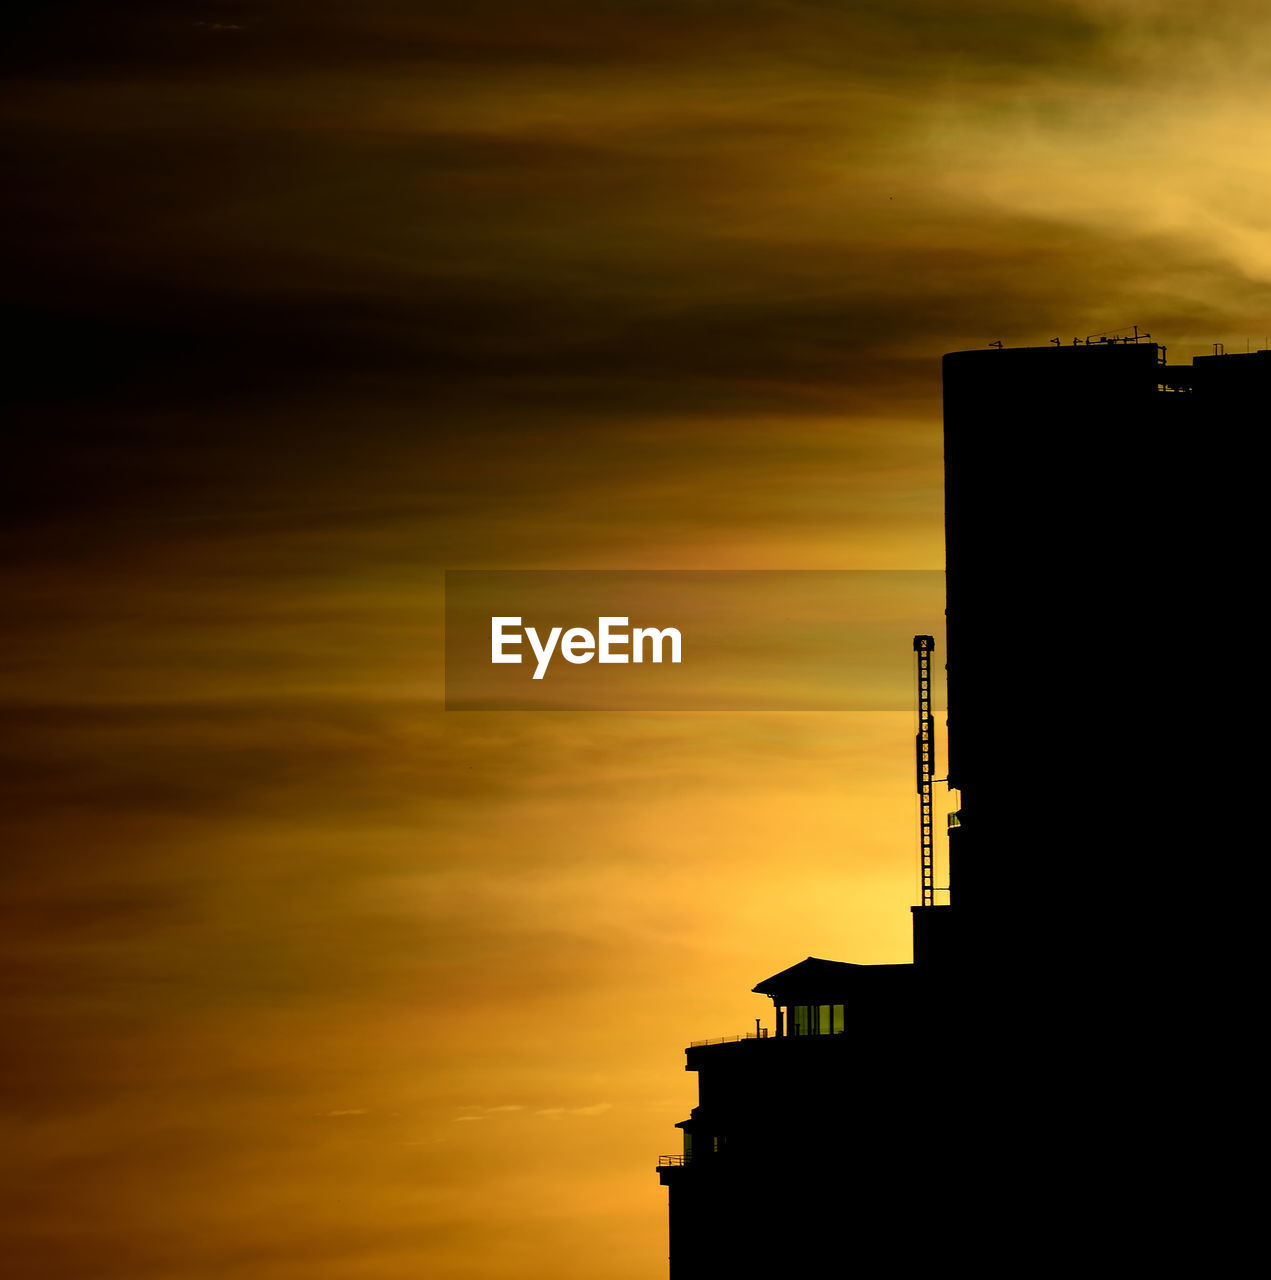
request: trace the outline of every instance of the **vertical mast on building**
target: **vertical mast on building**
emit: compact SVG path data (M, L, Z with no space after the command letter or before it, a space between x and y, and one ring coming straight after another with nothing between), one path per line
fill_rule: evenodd
M934 741L931 708L931 656L934 651L934 638L929 635L916 635L913 642L917 666L917 695L918 723L916 737L916 779L919 802L920 850L920 906L935 906L935 876L932 790L934 773Z

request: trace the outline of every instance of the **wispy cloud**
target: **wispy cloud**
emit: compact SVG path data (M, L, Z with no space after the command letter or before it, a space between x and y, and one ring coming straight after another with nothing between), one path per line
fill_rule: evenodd
M538 1109L533 1114L554 1119L573 1116L582 1117L592 1117L600 1115L612 1109L613 1103L604 1102L573 1108L559 1107Z
M453 1122L482 1120L494 1115L519 1112L526 1109L522 1104L500 1104L498 1105L473 1107L467 1108L465 1114L455 1117Z

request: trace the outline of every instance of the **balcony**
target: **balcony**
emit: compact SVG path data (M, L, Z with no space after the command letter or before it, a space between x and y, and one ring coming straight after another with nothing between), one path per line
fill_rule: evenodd
M661 1185L670 1186L679 1184L682 1179L695 1177L686 1171L693 1166L692 1157L681 1154L659 1156L656 1169Z

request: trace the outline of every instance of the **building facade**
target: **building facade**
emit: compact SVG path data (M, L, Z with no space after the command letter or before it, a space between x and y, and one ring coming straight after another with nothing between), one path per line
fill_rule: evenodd
M1187 937L1212 946L1218 928L1179 893L1187 882L1201 901L1220 890L1195 871L1219 782L1206 780L1204 814L1175 817L1179 847L1162 842L1148 790L1173 748L1203 777L1203 749L1186 750L1182 715L1171 718L1171 698L1196 699L1196 677L1178 674L1206 646L1205 619L1191 604L1213 586L1221 540L1194 527L1198 512L1210 521L1230 478L1223 442L1261 428L1271 390L1271 350L1168 364L1165 349L1147 340L966 351L944 357L949 781L961 800L949 841L949 904L913 908L915 963L865 966L808 957L754 987L774 1004L773 1033L689 1047L686 1068L699 1076L699 1103L683 1123L684 1152L662 1158L658 1173L669 1194L671 1276L889 1274L958 1257L991 1274L1023 1275L1095 1251L1094 1236L1108 1228L1124 1244L1126 1181L1161 1190L1178 1167L1177 1132L1162 1121L1162 1093L1185 1096L1195 1080L1214 1076L1201 1064L1213 1041L1195 1033L1198 1013L1214 1006L1213 965L1179 952ZM1163 1229L1147 1209L1142 1231Z

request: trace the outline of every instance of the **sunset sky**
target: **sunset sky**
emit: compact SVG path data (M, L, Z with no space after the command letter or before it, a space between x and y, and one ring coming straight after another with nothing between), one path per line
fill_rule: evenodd
M753 983L810 954L862 962L906 961L916 868L910 713L443 711L442 574L453 569L934 569L943 565L939 355L992 342L1035 344L1140 325L1179 359L1262 342L1271 322L1271 11L1259 0L1186 6L1164 0L548 0L335 4L317 0L33 4L6 18L2 153L10 443L5 474L3 803L7 1260L33 1280L655 1280L665 1274L665 1197L653 1169L695 1099L682 1048L771 1021Z

